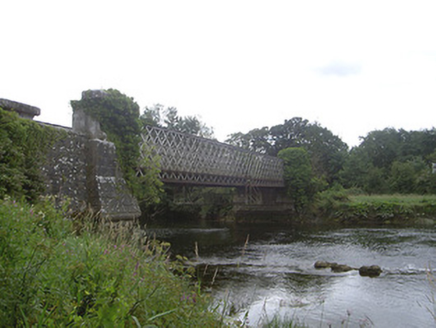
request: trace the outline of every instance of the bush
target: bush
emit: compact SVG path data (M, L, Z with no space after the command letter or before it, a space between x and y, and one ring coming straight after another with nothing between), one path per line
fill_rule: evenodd
M329 189L319 193L316 195L316 199L315 206L317 214L323 216L330 216L335 214L341 207L344 202L348 202L349 198L346 190L339 185L335 185L335 186Z
M33 206L8 199L0 203L0 299L1 327L41 326L48 327L74 327L78 326L95 327L134 327L147 325L151 327L206 327L218 326L219 321L216 315L208 310L210 304L207 296L203 295L191 278L190 269L184 267L184 259L179 256L177 261L168 261L168 245L148 238L145 243L132 236L132 230L116 228L110 225L85 225L74 231L77 222L67 219L47 201Z

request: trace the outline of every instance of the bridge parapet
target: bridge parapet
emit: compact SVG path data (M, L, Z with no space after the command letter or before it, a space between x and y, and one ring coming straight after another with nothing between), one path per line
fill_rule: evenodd
M160 159L162 181L169 183L176 183L202 185L238 187L242 186L261 187L283 187L283 162L278 158L252 152L220 142L158 127L146 126L142 134L142 143L141 148L143 152L142 156L158 155Z

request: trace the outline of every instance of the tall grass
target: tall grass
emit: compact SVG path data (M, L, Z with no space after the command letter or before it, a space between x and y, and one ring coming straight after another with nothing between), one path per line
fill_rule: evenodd
M139 238L131 228L122 228L107 224L85 224L65 218L62 211L55 210L49 201L44 201L35 206L11 200L0 201L0 311L0 327L193 327L216 327L225 326L219 315L210 310L210 300L191 279L190 269L186 269L181 260L169 261L168 245L149 238Z
M424 195L406 194L408 195L400 194L387 194L385 195L355 195L349 196L349 201L357 203L369 203L384 202L400 204L409 205L435 204L436 204L436 195Z
M409 224L432 224L436 215L436 195L393 194L387 195L377 195L355 194L350 191L339 188L333 188L318 195L314 208L316 214L320 217L332 219L337 222L350 223L386 223Z

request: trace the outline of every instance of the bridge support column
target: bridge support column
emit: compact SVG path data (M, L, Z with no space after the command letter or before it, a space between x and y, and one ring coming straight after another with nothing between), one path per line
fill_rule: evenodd
M291 203L286 197L282 188L269 188L265 187L261 188L239 187L235 196L233 210L234 215L238 220L253 219L269 220L272 217L288 217L293 208Z
M100 213L103 216L115 221L124 220L133 220L140 216L141 213L137 201L130 192L119 168L117 161L116 148L114 144L106 139L106 135L100 128L100 123L87 114L84 108L76 107L73 108L73 131L79 135L86 137L86 148L85 152L86 170L86 183L88 194L88 202L93 210ZM97 90L90 93L82 92L82 99L85 97L105 97L105 92Z
M87 144L87 186L89 198L89 203L94 210L99 212L102 216L107 217L114 221L125 220L133 220L141 215L141 213L137 202L128 189L126 183L117 166L116 151L115 146L113 143L96 139L90 139Z
M234 203L237 204L254 205L258 205L262 206L281 204L285 202L282 189L280 188L256 187L247 186L245 187L238 187L237 192L234 198Z

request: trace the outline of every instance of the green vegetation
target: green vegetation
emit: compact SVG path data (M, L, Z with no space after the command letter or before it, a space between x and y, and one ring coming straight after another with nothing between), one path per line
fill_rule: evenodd
M278 153L278 157L284 161L284 178L288 197L293 201L295 211L301 214L311 201L316 192L315 186L316 184L313 175L309 156L306 150L302 148L287 148L282 150Z
M286 318L287 317L283 318L277 315L267 322L262 324L261 328L303 328L307 326L305 325L300 323L299 320Z
M416 195L412 194L406 195L399 194L379 195L367 195L350 195L349 200L355 203L376 202L386 202L393 203L401 205L418 206L422 204L436 204L436 195Z
M143 126L147 125L170 129L184 133L190 134L206 138L213 138L213 129L202 122L195 116L187 116L185 117L179 116L177 109L173 107L164 108L164 105L157 104L152 107L146 107L143 113L140 117L140 121Z
M417 131L408 131L389 128L379 131L373 131L363 138L361 144L349 151L347 145L330 131L316 123L312 124L301 118L295 117L279 125L252 130L245 134L239 132L231 135L227 142L246 149L275 156L289 148L305 150L310 160L312 179L307 178L306 169L307 161L303 164L296 158L286 161L285 176L288 187L288 194L293 200L297 210L305 206L305 212L315 208L318 216L344 211L344 206L350 211L355 210L362 213L362 217L373 217L375 212L380 211L380 215L386 218L390 216L408 215L419 209L419 216L423 211L427 216L433 213L429 206L415 206L385 202L371 201L368 206L352 202L344 203L345 196L343 188L369 194L410 194L427 195L436 194L436 173L432 173L432 163L436 163L436 129ZM314 193L318 193L317 197L306 197ZM300 173L298 167L299 165L303 165ZM299 164L292 165L292 160Z
M0 202L0 314L2 327L137 327L223 327L222 318L210 310L210 300L191 279L192 268L186 268L182 257L169 262L168 245L149 238L142 240L130 230L76 220L66 219L61 211L54 210L50 202L45 201L32 205L7 199Z
M131 188L134 189L136 171L139 155L140 129L139 120L139 106L133 99L121 93L118 90L110 89L104 91L104 97L94 97L90 96L93 91L86 91L90 95L84 97L78 101L71 101L72 109L82 109L95 119L100 122L102 130L107 134L109 140L115 144L117 151L118 159L125 178Z
M436 129L419 131L407 131L388 128L383 130L370 132L366 137L362 138L362 142L359 146L352 149L347 159L343 164L343 168L340 174L340 183L346 188L359 188L370 194L391 194L395 193L408 194L436 194L436 175L431 172L432 163L436 163Z
M30 120L19 118L16 113L4 110L0 108L0 199L8 195L18 198L24 197L30 201L34 201L44 190L44 183L40 174L41 163L45 161L45 155L56 140L64 136L63 131L58 130L50 127L44 126Z
M162 184L158 178L159 168L159 159L155 156L146 156L140 159L140 151L144 154L151 154L151 150L144 147L140 150L141 132L141 126L139 118L139 105L131 98L114 89L109 89L104 91L104 96L92 97L92 91L86 91L89 95L84 97L78 101L71 101L72 109L82 109L99 122L103 131L107 134L109 140L115 144L118 158L125 180L135 196L142 203L149 205L159 202L162 191ZM138 168L141 168L139 175Z
M335 136L332 132L316 123L313 124L306 120L299 117L295 117L286 121L282 124L277 125L270 128L266 127L252 130L245 134L239 133L231 134L227 142L233 145L274 156L276 156L282 150L288 148L302 148L306 150L310 157L313 172L318 179L326 181L331 184L338 179L338 174L348 153L348 147L339 137Z
M369 195L365 194L357 195L351 195L345 190L341 188L335 188L318 194L315 206L317 213L322 217L345 223L397 223L406 224L425 223L428 219L431 224L436 216L436 195L403 195L399 194L387 195Z

